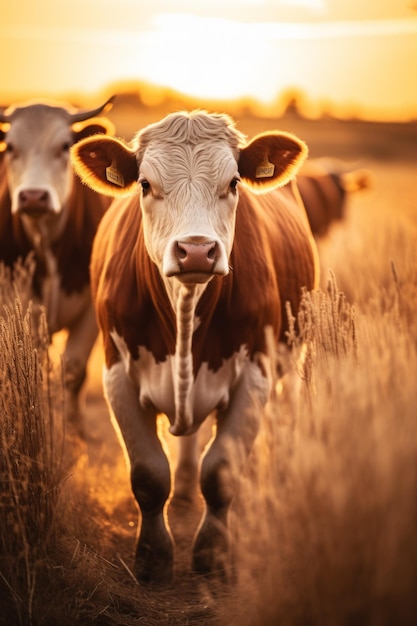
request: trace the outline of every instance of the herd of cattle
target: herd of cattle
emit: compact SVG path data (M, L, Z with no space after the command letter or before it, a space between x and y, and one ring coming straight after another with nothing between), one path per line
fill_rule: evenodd
M69 423L82 433L78 398L90 353L100 328L104 347L103 387L106 400L120 430L130 461L131 485L142 515L133 573L141 582L165 583L173 577L174 543L163 512L171 490L171 469L155 428L158 413L166 414L180 446L178 478L188 471L199 472L201 491L207 506L193 544L193 571L226 579L230 576L227 519L231 501L260 424L262 409L271 394L273 381L270 345L286 337L285 302L297 310L303 286L310 290L318 286L318 259L314 236L324 235L331 221L343 217L346 193L367 183L360 174L327 171L321 163L306 160L308 147L294 135L276 131L260 134L248 142L228 116L200 111L175 113L141 130L130 144L115 137L112 123L100 114L108 109L112 99L92 111L74 111L61 105L39 102L13 106L0 114L0 260L11 267L31 252L37 261L32 294L44 304L51 334L65 327L69 331L64 356ZM213 439L199 467L197 433L200 424L212 413L217 423ZM180 483L173 490L183 491Z

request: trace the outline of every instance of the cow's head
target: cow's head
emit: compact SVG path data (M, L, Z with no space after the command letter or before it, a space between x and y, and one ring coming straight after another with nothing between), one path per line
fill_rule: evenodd
M228 116L196 111L191 113L174 113L138 133L131 147L116 138L90 137L76 144L71 151L75 169L84 181L97 191L114 196L138 192L140 196L145 242L149 254L164 277L175 277L184 283L206 283L214 274L225 275L229 270L229 258L233 243L236 210L238 203L238 185L240 181L258 192L287 184L306 157L307 149L304 143L292 135L280 132L265 133L256 137L248 144Z
M69 154L70 147L78 141L92 134L112 132L114 127L109 120L103 118L91 119L110 106L111 98L94 110L73 112L69 108L49 103L32 102L11 107L4 112L0 112L0 152L4 152L3 158L5 163L11 200L11 212L33 220L42 221L60 214L71 192L73 180L72 169Z

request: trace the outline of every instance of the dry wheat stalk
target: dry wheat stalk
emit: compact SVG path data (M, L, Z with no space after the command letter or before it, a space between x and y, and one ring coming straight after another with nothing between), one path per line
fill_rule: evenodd
M288 318L289 322L288 343L298 356L303 351L303 359L299 372L303 379L314 384L314 374L317 367L328 359L329 355L339 357L343 355L352 353L357 355L358 351L355 313L355 309L347 300L343 292L339 291L334 273L330 271L326 291L319 290L311 291L303 289L301 302L296 318L291 309L290 303L286 304Z
M17 282L13 282L11 272L0 267L0 292L3 304L0 319L0 536L0 590L6 590L14 603L19 623L31 623L32 608L38 573L52 523L60 478L58 449L55 442L51 371L48 353L49 339L44 312L31 302L28 290L30 268L18 264L14 273Z

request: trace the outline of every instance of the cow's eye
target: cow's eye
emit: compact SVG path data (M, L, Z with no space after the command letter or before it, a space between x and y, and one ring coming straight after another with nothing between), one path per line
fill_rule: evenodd
M150 183L145 179L141 181L140 182L141 186L144 193L146 193L150 188Z
M239 178L238 177L234 177L231 182L230 184L230 188L233 190L235 190L236 189L239 182Z
M72 144L71 143L70 141L66 141L61 144L56 145L55 155L54 153L55 158L60 159L64 157L68 154Z
M12 153L14 152L14 148L13 144L9 143L6 143L6 150L8 153Z

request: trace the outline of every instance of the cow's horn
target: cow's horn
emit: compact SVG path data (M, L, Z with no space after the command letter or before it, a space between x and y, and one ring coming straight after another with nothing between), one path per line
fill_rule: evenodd
M105 109L107 111L111 109L114 100L116 96L112 95L103 105L95 109L84 111L80 111L73 114L69 114L70 123L72 124L86 120L90 118L94 117L99 114Z

